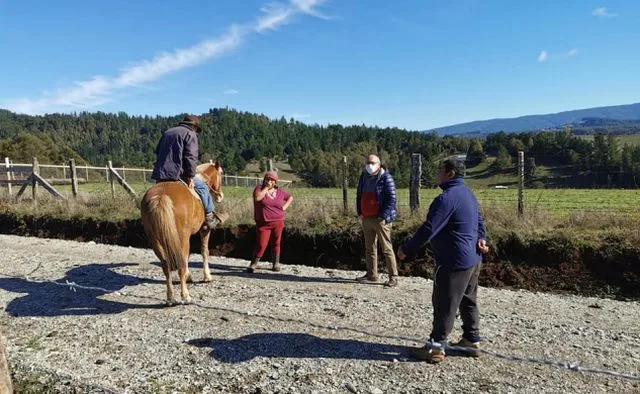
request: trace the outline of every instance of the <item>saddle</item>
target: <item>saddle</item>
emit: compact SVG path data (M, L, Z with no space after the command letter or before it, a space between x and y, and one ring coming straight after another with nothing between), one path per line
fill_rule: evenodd
M180 179L179 182L183 184L191 193L201 204L202 202L202 201L200 197L194 188L190 187L189 186L184 180ZM201 174L196 174L196 178L197 176L199 179L204 181L204 179L199 175Z

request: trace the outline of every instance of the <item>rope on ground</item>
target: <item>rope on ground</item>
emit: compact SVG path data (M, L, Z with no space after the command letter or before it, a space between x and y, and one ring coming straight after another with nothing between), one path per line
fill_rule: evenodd
M635 381L640 381L640 376L631 374L626 374L611 370L583 367L578 363L573 363L551 360L540 359L527 356L507 355L485 349L475 349L458 346L447 345L446 349L467 353L477 351L502 360L524 362L557 367L576 372L599 374ZM334 331L347 331L366 335L379 338L402 340L417 343L424 343L424 341L416 338L401 336L395 336L378 334L355 328L344 326L330 326L301 320L292 318L284 318L271 316L238 309L217 307L206 305L195 301L187 304L204 309L227 312L272 320L276 320L280 322L292 322L306 325L317 328ZM27 276L18 276L0 273L1 276L25 280L34 283L50 283L59 286L67 287L74 292L78 289L103 292L126 297L130 297L155 301L165 302L165 300L151 296L138 295L122 291L117 291L95 286L83 286L71 281L60 282L46 279L30 278Z

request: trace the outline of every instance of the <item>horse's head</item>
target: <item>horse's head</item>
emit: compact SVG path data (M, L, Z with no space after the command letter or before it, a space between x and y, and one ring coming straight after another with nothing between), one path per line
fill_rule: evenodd
M213 197L216 203L218 203L222 201L224 197L222 190L222 178L223 170L218 160L213 164L209 163L199 165L196 169L197 174L206 182Z

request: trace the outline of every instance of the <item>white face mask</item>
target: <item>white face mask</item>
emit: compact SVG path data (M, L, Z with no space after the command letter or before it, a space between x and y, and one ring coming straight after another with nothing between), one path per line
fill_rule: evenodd
M369 175L371 175L377 171L379 167L379 164L367 164L365 167L365 169Z

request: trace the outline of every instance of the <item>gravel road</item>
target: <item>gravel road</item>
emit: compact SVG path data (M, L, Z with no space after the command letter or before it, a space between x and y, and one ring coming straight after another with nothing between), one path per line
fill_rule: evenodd
M431 321L430 297L432 281L420 278L401 277L399 287L390 289L377 285L360 285L352 279L363 273L287 265L278 274L265 269L252 275L244 273L247 261L212 257L213 283L202 283L201 256L191 255L191 272L196 283L188 285L197 305L164 307L165 287L162 271L150 250L95 244L0 235L0 328L8 340L7 356L19 380L54 380L55 392L320 393L418 393L427 392L450 393L640 393L640 381L593 373L577 372L554 366L501 359L487 354L478 359L450 356L437 367L411 359L408 348L422 344L429 334ZM640 303L604 299L483 288L479 290L484 348L501 354L575 363L584 366L640 376ZM103 288L110 291L77 289L36 281L44 279ZM459 319L450 340L457 339L461 328Z

